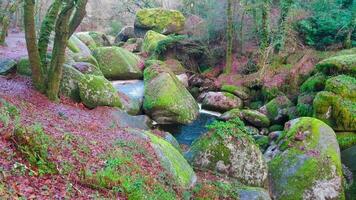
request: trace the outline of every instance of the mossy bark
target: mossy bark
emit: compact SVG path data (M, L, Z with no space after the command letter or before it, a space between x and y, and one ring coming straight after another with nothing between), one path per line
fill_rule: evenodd
M86 14L86 7L88 0L77 0L76 4L76 8L74 13L71 19L69 26L69 36L71 36L75 31L82 21Z
M43 70L41 66L40 57L40 55L37 46L36 39L35 20L35 1L33 0L25 0L24 3L24 21L25 35L27 47L32 73L32 78L34 86L41 92L45 92L44 75Z
M266 49L269 45L270 33L270 0L263 0L262 11L262 20L261 37L261 43L260 45L262 50Z
M55 0L51 5L47 12L45 17L42 23L41 28L40 34L39 36L38 47L41 60L41 63L46 74L47 66L47 53L48 45L50 40L50 36L55 26L55 23L57 19L57 17L62 5L62 1L60 0Z
M280 3L280 9L281 11L279 23L279 27L276 44L275 45L275 50L277 53L282 50L283 50L285 43L285 37L287 29L287 25L288 25L287 21L292 4L293 6L294 0L282 0Z
M48 82L47 95L49 99L54 101L58 100L58 96L62 74L63 65L65 60L65 50L67 45L67 41L69 37L69 24L70 18L74 9L74 1L67 1L67 4L63 8L60 13L57 20L56 25L55 31L56 33L54 43L53 52L53 56L51 62L50 68L48 74Z

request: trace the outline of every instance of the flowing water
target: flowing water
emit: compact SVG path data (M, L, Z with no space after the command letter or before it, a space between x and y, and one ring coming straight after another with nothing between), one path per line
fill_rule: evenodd
M203 134L207 132L206 125L209 125L221 115L220 113L206 110L202 109L200 103L199 105L200 111L200 115L195 121L190 124L184 125L180 124L162 125L157 126L162 130L166 131L172 134L177 140L180 144L191 145L193 141ZM127 80L125 81L113 81L112 83L117 90L117 91L126 95L131 98L142 101L144 97L144 84L142 80Z

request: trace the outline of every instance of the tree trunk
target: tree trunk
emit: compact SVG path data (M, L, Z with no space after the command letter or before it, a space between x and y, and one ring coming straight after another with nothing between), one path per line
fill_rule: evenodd
M284 49L285 42L285 38L287 26L287 19L289 15L290 9L293 4L293 0L281 0L280 4L281 14L279 22L279 28L277 37L275 45L275 49L276 53Z
M36 35L34 15L35 9L35 1L33 0L25 0L24 3L24 21L25 35L28 54L31 67L32 71L32 77L33 83L37 90L41 92L45 92L44 78L44 74L41 66L40 57L37 46L36 40Z
M352 19L351 19L348 30L348 33L345 39L344 45L346 49L348 49L352 48L352 33L354 32L356 25L356 2L353 2L351 10L353 11Z
M69 27L70 18L74 9L74 0L69 0L67 4L62 8L61 12L58 17L56 24L55 33L56 31L55 37L51 63L50 68L48 74L48 84L47 95L49 99L53 101L57 101L59 92L61 77L62 79L62 70L65 59L65 52L70 32Z
M55 23L62 4L62 0L55 0L52 4L48 10L44 19L42 23L41 28L40 34L38 42L38 47L41 60L41 65L43 66L45 74L47 74L47 67L48 69L47 60L47 52L51 34L54 29Z
M5 43L5 39L7 35L8 30L10 23L9 17L7 16L3 16L1 20L0 18L1 22L1 26L2 25L0 32L0 45L3 45Z
M264 50L269 46L270 34L270 0L262 0L264 1L262 7L262 21L261 38L261 49Z
M72 16L71 21L69 27L69 36L71 36L75 31L82 21L86 14L86 7L88 0L78 0L77 3L77 4L73 17Z
M225 73L227 74L231 73L233 60L233 54L232 56L233 46L233 17L232 6L233 0L228 0L227 11L227 41L226 58L226 62Z

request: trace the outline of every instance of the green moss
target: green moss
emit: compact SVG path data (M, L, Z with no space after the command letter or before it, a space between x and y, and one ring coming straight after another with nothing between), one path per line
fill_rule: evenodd
M269 145L269 137L267 136L264 136L260 137L260 138L256 140L256 144L259 146L262 151L263 152Z
M284 96L284 93L280 91L280 89L276 87L270 87L272 88L264 87L262 89L262 95L264 99L264 100L269 101L279 96Z
M356 145L356 133L352 132L340 132L336 134L339 145L341 150L344 150L349 148L355 145Z
M274 183L272 187L274 191L277 191L278 196L275 198L282 199L301 199L305 191L313 187L313 186L317 180L327 180L335 177L332 166L336 166L336 176L342 177L341 164L340 155L334 145L320 147L320 145L327 145L325 144L320 144L320 137L327 137L323 134L334 134L332 129L319 120L311 118L300 118L293 122L293 126L281 136L277 142L282 142L281 149L283 153L279 155L269 162L269 168L271 173L271 177ZM303 141L295 141L295 136L302 133L309 133ZM320 153L313 155L306 152L318 151ZM343 195L342 191L340 191L340 196L342 200Z
M111 83L103 77L99 76L89 75L84 75L80 82L79 83L79 89L80 97L84 104L90 108L94 108L98 106L110 106L115 107L122 108L122 104L117 92Z
M160 34L151 30L147 32L144 38L143 45L143 47L142 47L144 51L149 53L152 54L154 53L156 48L157 48L159 42L167 38L167 36Z
M269 131L272 132L279 131L283 131L284 127L283 125L273 125L269 127Z
M72 67L67 65L64 65L63 68L63 73L60 88L60 94L69 98L76 102L80 102L81 99L80 98L79 85L78 85L81 80L83 79L84 75L80 72Z
M233 85L223 85L221 89L223 91L228 92L237 96L240 98L245 100L249 98L249 92L247 88L235 86Z
M158 41L157 45L156 45L154 50L154 54L159 57L162 57L166 51L169 46L173 45L182 40L187 38L186 36L182 35L170 35L166 37L159 41Z
M10 123L18 123L20 118L20 113L18 109L15 106L0 98L0 123L2 123L5 129L6 128L8 127ZM1 127L0 130L1 132Z
M165 32L177 32L181 30L183 30L185 23L185 18L181 12L173 10L167 10L160 8L153 8L151 9L143 9L139 10L136 14L136 17L135 26L147 29L150 29L160 33Z
M331 92L344 98L347 98L353 101L356 101L356 79L352 77L344 75L340 75L335 77L334 77L327 80L326 83L325 90Z
M95 50L93 49L97 48L97 45L93 38L89 35L89 32L80 32L75 34L78 39L82 41L85 45L87 45L90 50Z
M40 175L53 174L57 173L56 165L49 160L49 154L48 152L50 147L53 146L53 141L43 130L41 124L37 124L29 127L20 126L16 127L13 135L13 139L16 143L17 148L25 157L31 165L36 166Z
M280 114L280 112L281 110L292 106L293 105L291 101L285 96L283 95L284 96L279 96L275 98L266 104L265 106L267 113L268 118L272 121L275 121Z
M138 79L142 78L142 70L139 68L141 60L138 56L130 52L125 49L118 47L100 47L95 49L93 55L97 60L99 64L99 67L105 77L109 79L124 80L134 79Z
M17 64L17 73L21 75L27 76L31 76L32 74L32 72L29 60L27 59L29 58L22 58L24 59L20 59Z
M188 188L194 184L196 180L196 176L193 170L178 150L174 147L168 142L161 138L149 132L146 132L147 136L148 135L152 142L157 148L155 149L164 154L161 158L161 162L168 172L172 173L172 174L181 186L185 188Z
M329 58L322 61L316 65L317 69L327 75L344 74L348 74L351 76L355 77L356 75L356 54L351 54L353 55L342 55Z
M241 112L241 116L242 114L244 120L247 121L252 124L259 127L269 127L270 123L271 123L268 117L265 115L257 111L253 110L242 110Z
M303 92L315 92L324 90L325 86L325 83L327 79L327 76L321 73L317 73L309 78L302 84L300 89L302 93Z

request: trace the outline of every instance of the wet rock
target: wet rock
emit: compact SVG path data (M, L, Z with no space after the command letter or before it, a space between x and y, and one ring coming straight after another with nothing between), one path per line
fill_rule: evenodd
M202 108L209 110L215 111L224 112L237 108L241 108L243 105L243 103L241 99L232 94L224 92L209 92L205 94L203 94L202 101Z
M173 73L167 68L163 66L156 65L152 65L145 69L144 73L145 91L145 96L143 108L148 115L152 117L153 120L160 124L180 123L185 124L190 123L197 118L199 110L199 106L195 100L188 91L181 83Z
M93 54L99 63L99 67L106 78L110 79L119 80L124 80L139 79L143 77L142 71L139 67L143 64L140 58L134 54L122 48L118 47L100 47L96 48Z
M15 70L16 65L16 61L11 59L5 59L1 58L0 61L0 75L6 75Z
M272 158L268 163L269 167L269 171L271 179L270 184L272 190L273 198L278 199L343 199L344 193L342 183L342 171L339 148L334 131L326 124L318 119L305 117L293 120L287 123L285 131L278 141L277 146L270 147L266 152L271 155L271 148L275 148ZM302 139L295 139L302 136Z

